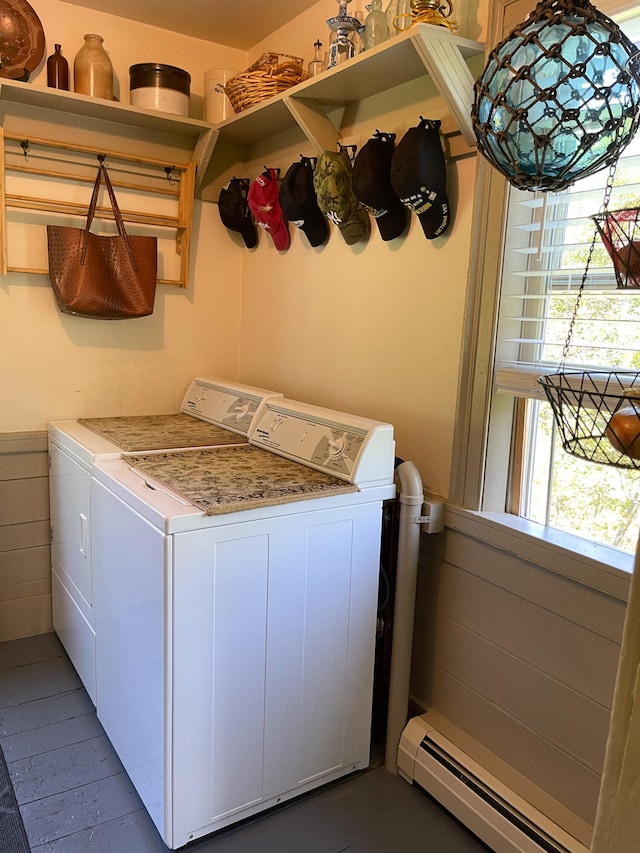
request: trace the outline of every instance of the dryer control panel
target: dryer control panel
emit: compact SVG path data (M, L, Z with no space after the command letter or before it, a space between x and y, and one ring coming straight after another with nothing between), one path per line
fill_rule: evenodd
M255 418L249 438L250 443L354 484L363 486L392 483L394 474L395 446L392 425L281 398L265 400Z
M221 426L241 435L248 436L256 413L264 400L273 397L284 397L281 393L235 383L220 379L196 377L191 383L184 396L181 411L212 424Z

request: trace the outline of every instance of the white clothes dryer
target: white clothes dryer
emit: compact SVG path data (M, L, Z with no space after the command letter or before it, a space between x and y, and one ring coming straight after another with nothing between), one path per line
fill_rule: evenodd
M92 482L93 546L96 565L97 714L167 846L173 849L353 771L368 766L383 501L395 497L393 426L284 399L269 399L259 408L247 445L108 459L95 463Z

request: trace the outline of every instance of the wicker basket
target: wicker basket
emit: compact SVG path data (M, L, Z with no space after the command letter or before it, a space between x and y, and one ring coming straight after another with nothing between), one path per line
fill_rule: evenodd
M226 83L224 90L237 114L262 101L286 90L306 79L307 75L303 67L303 59L288 55L268 52L262 55L259 60L242 73L234 77Z

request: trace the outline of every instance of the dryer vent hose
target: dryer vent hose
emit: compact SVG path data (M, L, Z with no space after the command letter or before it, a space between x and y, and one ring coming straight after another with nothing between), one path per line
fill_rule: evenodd
M420 534L420 518L424 499L422 481L413 462L402 462L395 470L400 487L399 496L400 507L395 597L393 625L385 756L385 769L393 773L398 773L397 753L401 735L407 721L409 700L411 660L412 653Z

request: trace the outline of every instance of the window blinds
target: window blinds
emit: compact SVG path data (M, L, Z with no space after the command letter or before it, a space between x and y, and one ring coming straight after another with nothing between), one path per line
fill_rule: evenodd
M497 333L495 383L497 390L518 396L545 397L536 380L539 375L556 371L564 357L564 370L640 371L640 290L617 288L612 262L598 235L577 313L573 321L578 296L595 227L591 217L601 209L608 173L606 169L558 193L530 193L510 187L504 239L499 318ZM637 136L619 158L609 210L640 206L640 141ZM572 319L573 325L569 348L564 352Z

